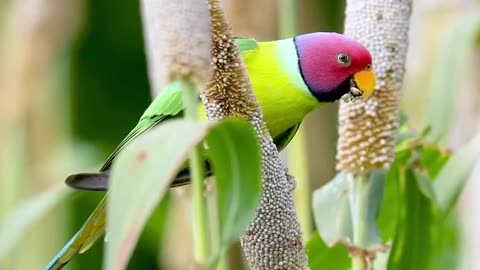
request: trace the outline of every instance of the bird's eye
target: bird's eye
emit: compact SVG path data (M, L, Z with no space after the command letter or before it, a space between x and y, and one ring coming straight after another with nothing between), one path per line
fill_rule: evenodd
M367 66L365 68L366 71L371 71L372 69L372 65L371 64L367 64Z
M347 54L343 53L339 53L337 57L337 61L340 65L345 66L349 66L351 62L350 58Z

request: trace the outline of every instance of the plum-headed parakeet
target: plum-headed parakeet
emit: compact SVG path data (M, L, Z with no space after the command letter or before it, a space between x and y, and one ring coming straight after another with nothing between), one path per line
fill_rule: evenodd
M295 134L301 122L308 113L325 104L332 103L344 97L371 96L375 86L375 76L372 70L372 58L367 49L361 44L343 35L335 33L310 33L283 40L257 43L254 39L237 39L236 42L248 72L254 92L263 112L264 119L279 152L287 145ZM112 153L98 173L87 173L71 175L66 182L73 187L81 189L104 190L108 189L108 172L115 157L125 146L139 135L168 119L181 116L183 108L182 90L174 84L163 90L147 109L133 129ZM77 254L86 251L104 233L106 201L104 198L80 230L49 264L45 269L49 270L60 269ZM188 167L178 175L172 186L182 185L189 182Z

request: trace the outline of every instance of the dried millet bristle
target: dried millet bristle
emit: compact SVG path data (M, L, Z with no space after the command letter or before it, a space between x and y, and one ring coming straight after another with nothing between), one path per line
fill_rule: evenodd
M359 41L367 47L372 55L374 70L377 76L377 84L374 96L365 102L349 103L341 103L339 114L339 139L337 149L337 169L343 171L351 173L360 173L377 169L388 169L394 158L395 139L397 134L399 113L398 107L401 96L400 90L405 69L406 56L408 45L409 18L411 11L411 0L366 0L362 1L348 0L347 4L345 28L345 34Z
M262 114L254 95L245 68L232 38L231 30L225 20L223 13L220 9L216 0L211 0L210 5L213 46L212 44L213 56L212 65L214 70L213 77L201 95L207 115L210 119L216 120L231 115L248 119L252 124L258 137L261 148L263 170L262 197L259 203L255 217L241 241L247 260L252 270L269 270L273 269L298 270L309 269L302 241L301 234L287 180L284 167L278 156L278 152L264 124Z
M202 98L214 101L214 105L210 103L206 104L206 111L215 111L216 113L208 116L213 119L217 119L226 115L230 115L250 119L255 111L257 111L258 105L251 89L252 89L243 63L240 59L236 45L230 34L231 30L224 20L220 10L211 8L216 4L212 3L210 7L211 11L212 45L212 59L211 64L213 71L213 76L207 84L205 91L202 94Z

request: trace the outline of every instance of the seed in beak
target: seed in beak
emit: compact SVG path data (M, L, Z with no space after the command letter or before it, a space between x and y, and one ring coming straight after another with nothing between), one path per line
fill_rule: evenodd
M351 95L355 97L359 97L363 96L363 91L362 91L359 89L355 87L351 87L350 90Z
M347 102L354 102L360 100L363 95L363 91L354 86L351 86L350 91L341 97L342 101Z

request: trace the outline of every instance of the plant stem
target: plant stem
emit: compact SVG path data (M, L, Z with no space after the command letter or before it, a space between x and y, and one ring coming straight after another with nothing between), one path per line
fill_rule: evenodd
M362 249L366 248L367 236L367 222L368 206L370 185L369 180L369 174L364 174L355 177L351 175L350 179L353 183L353 189L350 195L350 203L352 212L353 232L353 244L356 249L352 256L352 270L366 270L367 268L365 254Z
M215 203L215 219L213 219L217 222L212 223L215 225L213 230L214 232L213 236L214 242L215 245L213 249L220 253L220 256L218 262L216 266L216 270L229 270L229 265L228 246L225 250L221 250L222 246L222 229L223 227L220 208L218 204L218 200L216 200ZM217 195L218 197L218 192Z
M280 0L278 7L278 12L280 19L280 34L283 38L287 38L291 37L296 34L297 22L297 0Z
M224 252L226 253L222 254L217 265L216 269L219 270L229 270L229 263L228 256L228 252Z
M366 262L364 256L357 255L359 256L353 256L352 259L352 270L367 270L367 267Z
M308 169L306 155L306 134L303 125L301 125L295 136L290 143L289 148L288 163L289 171L295 176L296 186L295 190L293 194L296 210L301 229L305 240L308 240L312 231L311 200L311 194L308 179ZM280 19L279 31L282 38L288 38L293 36L296 34L297 24L297 0L280 0L278 7L278 12Z
M308 165L306 155L306 141L304 129L301 125L294 139L290 143L288 161L289 170L295 177L296 183L296 187L293 193L294 200L297 213L302 232L305 240L308 240L312 231L311 200L311 193L308 178Z
M196 146L190 154L189 162L190 173L192 182L193 196L193 231L194 253L195 259L198 263L203 264L207 262L209 254L209 231L208 216L207 201L204 195L204 184L205 168L200 153L200 146ZM199 119L198 108L198 93L192 83L187 79L182 79L183 87L183 96L185 112L184 116L185 119L194 121Z

